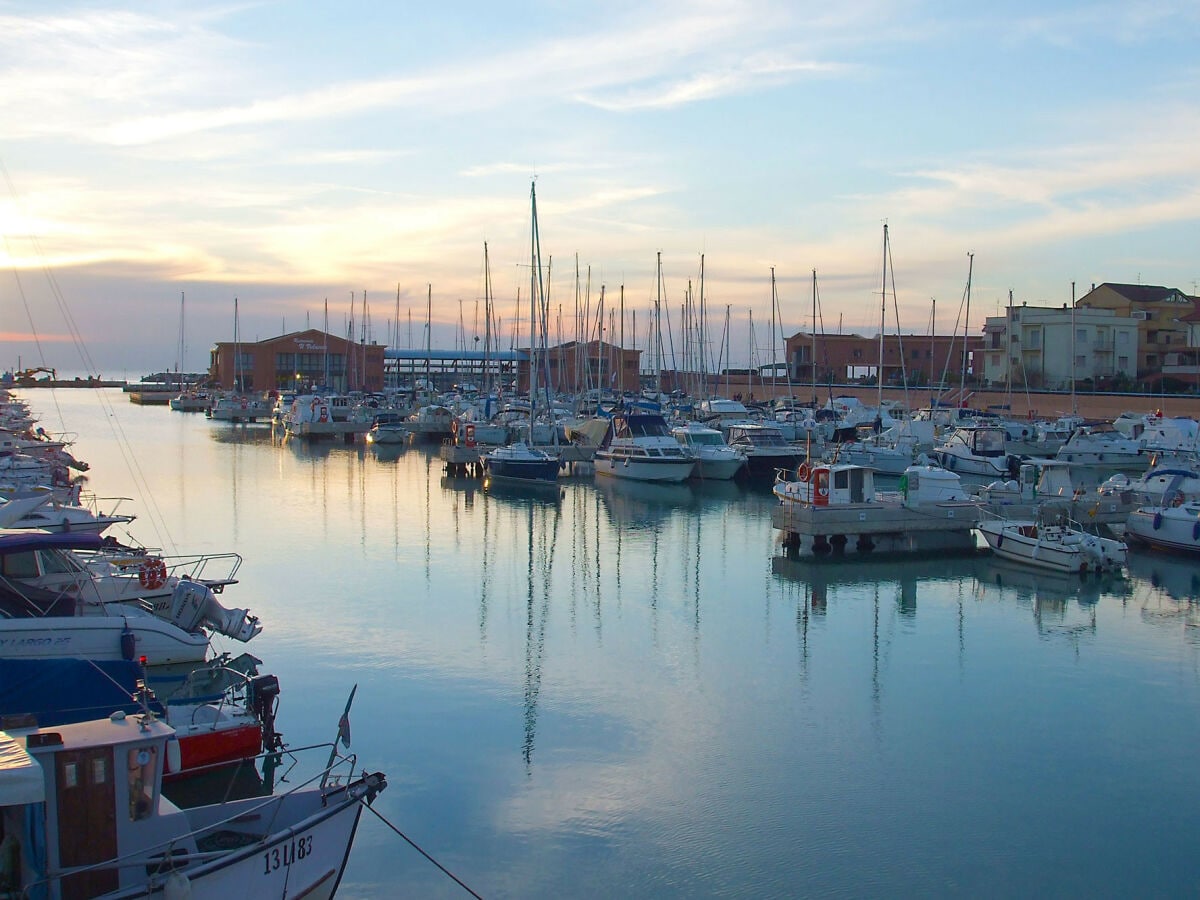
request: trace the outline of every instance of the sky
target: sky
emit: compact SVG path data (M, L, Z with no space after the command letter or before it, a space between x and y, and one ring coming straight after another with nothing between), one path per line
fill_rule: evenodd
M698 308L703 258L704 336L712 360L737 366L783 359L782 335L815 328L875 335L885 309L887 330L923 335L978 330L1008 302L1059 306L1104 281L1166 285L1195 295L1200 273L1200 8L1196 0L1110 3L738 2L477 3L245 2L0 2L0 369L44 364L60 371L132 378L160 370L203 371L215 341L263 339L313 326L340 335L368 320L371 339L398 347L422 346L429 298L433 347L477 346L484 332L485 241L501 347L528 346L532 183L554 342L576 338L577 296L585 299L593 338L603 289L605 336L620 341L623 293L625 345L648 346L661 256L664 341L682 355L681 325L689 289ZM889 236L887 305L882 301L885 223Z

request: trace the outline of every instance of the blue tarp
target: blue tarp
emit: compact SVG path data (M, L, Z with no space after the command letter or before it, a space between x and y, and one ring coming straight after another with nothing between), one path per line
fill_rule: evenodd
M142 711L140 704L133 700L141 670L137 663L125 661L93 661L65 658L45 660L0 659L0 716L33 714L41 727L64 725L104 718L119 709L131 714ZM156 714L163 715L162 705L153 698L149 706Z

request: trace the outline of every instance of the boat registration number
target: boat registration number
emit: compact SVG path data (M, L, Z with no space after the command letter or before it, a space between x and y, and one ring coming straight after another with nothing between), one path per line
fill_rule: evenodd
M299 860L303 860L313 852L313 839L311 835L294 837L289 841L271 848L264 853L264 875L268 875L282 867L287 867Z

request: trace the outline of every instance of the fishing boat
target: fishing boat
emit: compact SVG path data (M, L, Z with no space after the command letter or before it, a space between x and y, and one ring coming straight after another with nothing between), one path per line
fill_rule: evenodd
M1120 571L1127 565L1127 546L1121 541L1088 533L1077 523L1064 517L1049 516L1038 519L993 518L980 521L976 527L989 546L998 556L1037 568L1066 573L1096 573Z
M204 898L331 898L337 890L362 812L387 785L384 774L359 771L354 755L341 756L333 745L326 766L308 780L298 780L286 791L239 799L181 809L163 793L164 767L178 752L175 730L150 712L53 727L0 731L0 809L5 825L5 888L14 895L56 898L129 898L154 896Z
M1142 506L1131 512L1126 522L1126 537L1135 542L1153 548L1200 555L1200 499L1189 497L1179 488L1170 488L1164 495L1162 504L1157 506Z
M773 526L783 533L783 546L790 554L800 556L850 558L874 553L971 552L975 546L972 530L980 514L979 504L966 493L957 474L933 465L910 465L900 480L898 492L883 492L875 490L873 469L858 465L819 462L798 467L796 480L777 479L773 491L778 501L772 516Z

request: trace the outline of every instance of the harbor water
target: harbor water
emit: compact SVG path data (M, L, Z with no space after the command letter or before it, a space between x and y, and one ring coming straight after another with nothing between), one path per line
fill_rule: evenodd
M130 402L117 390L22 392L47 430L78 433L72 453L91 464L89 488L101 497L125 497L137 521L109 531L170 553L239 552L246 561L222 601L260 615L265 629L247 648L282 682L278 729L295 746L331 740L352 686L351 747L366 768L386 772L389 784L374 808L476 892L486 897L1097 896L1193 896L1200 885L1200 785L1195 762L1200 737L1200 567L1183 558L1133 552L1129 577L1099 580L1031 572L986 556L813 564L786 558L772 529L770 490L723 484L662 486L573 477L550 489L506 488L446 477L435 447L284 443L266 424L234 425ZM458 897L464 891L373 816L364 813L338 897ZM239 653L244 645L218 637L218 649Z

